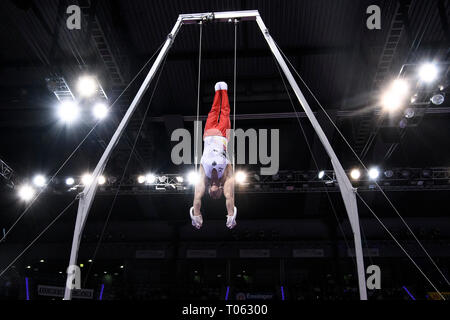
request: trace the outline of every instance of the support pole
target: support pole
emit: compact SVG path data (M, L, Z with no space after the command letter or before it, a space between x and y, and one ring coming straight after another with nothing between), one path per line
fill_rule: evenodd
M75 228L74 233L67 277L67 281L65 291L64 300L71 300L72 294L72 282L75 276L72 272L76 272L74 267L77 263L78 254L81 237L98 185L98 178L103 172L112 152L119 140L136 109L154 77L181 27L182 23L182 18L180 16L168 37L160 52L138 92L131 104L104 152L94 171L92 182L86 186L80 196Z
M353 232L355 245L355 252L357 263L357 270L359 286L360 300L367 300L367 297L364 265L361 241L359 221L355 192L356 192L346 174L326 136L319 124L307 101L301 91L293 76L259 14L256 17L256 21L271 50L289 82L313 127L317 134L331 160L336 176Z

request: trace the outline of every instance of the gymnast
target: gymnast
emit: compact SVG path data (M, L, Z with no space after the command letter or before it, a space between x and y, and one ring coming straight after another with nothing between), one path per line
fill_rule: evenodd
M229 133L231 128L230 115L230 107L227 90L229 89L225 82L218 82L215 86L215 95L211 111L209 112L205 127L205 132L203 138L205 146L200 163L199 173L200 177L199 181L195 186L193 206L190 211L190 216L192 221L192 225L197 229L202 228L203 220L201 212L201 201L206 189L208 189L208 193L212 199L220 199L224 194L226 201L227 217L226 228L233 229L236 225L237 208L234 205L234 179L233 168L228 158L227 151L227 145L229 138Z

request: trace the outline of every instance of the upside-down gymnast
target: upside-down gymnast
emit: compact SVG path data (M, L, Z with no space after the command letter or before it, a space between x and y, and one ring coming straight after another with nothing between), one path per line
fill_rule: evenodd
M227 145L229 138L229 133L231 128L230 115L230 107L227 90L229 89L225 82L218 82L215 86L215 95L211 111L209 112L205 127L205 132L203 138L205 146L201 160L199 172L200 176L199 182L195 185L195 191L193 205L190 211L193 226L198 229L202 228L203 220L201 212L201 201L207 187L208 192L212 199L219 199L224 195L226 199L227 219L226 225L229 229L233 229L236 225L237 210L234 205L234 183L233 168L228 158L227 151Z

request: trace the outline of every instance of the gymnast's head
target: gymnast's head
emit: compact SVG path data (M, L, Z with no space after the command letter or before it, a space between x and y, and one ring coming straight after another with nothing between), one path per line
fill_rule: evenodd
M218 173L216 169L213 169L211 173L211 180L209 190L209 195L210 195L212 199L220 199L223 193L223 189L220 185L219 179L218 177Z

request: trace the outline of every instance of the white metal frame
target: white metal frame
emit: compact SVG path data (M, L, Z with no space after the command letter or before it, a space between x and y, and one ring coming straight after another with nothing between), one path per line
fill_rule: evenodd
M233 22L236 18L240 21L256 21L271 50L289 82L305 112L326 150L331 160L354 235L355 248L360 297L361 301L367 299L365 273L358 212L355 191L351 183L337 157L327 138L293 76L264 23L257 9L247 11L239 11L187 14L180 15L147 76L109 143L94 171L92 183L86 187L80 195L79 203L70 259L70 266L76 266L81 237L98 185L98 178L102 174L114 148L118 142L134 112L154 77L180 29L183 24L193 24L203 21ZM68 267L68 280L65 292L64 300L70 300L72 295L71 282L74 277L75 268Z

